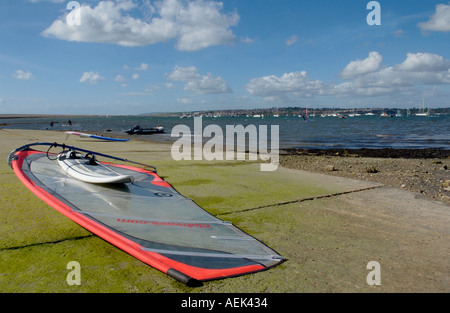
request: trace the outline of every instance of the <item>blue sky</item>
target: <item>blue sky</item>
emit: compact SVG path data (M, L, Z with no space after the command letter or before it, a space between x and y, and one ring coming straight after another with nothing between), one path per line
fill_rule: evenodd
M83 114L131 114L222 109L243 109L292 106L357 108L364 107L420 107L423 101L431 108L450 107L450 1L404 0L379 1L381 25L368 25L367 17L374 9L366 9L370 1L354 0L339 1L323 0L310 1L302 0L146 0L80 0L68 5L70 1L58 0L0 0L0 113Z

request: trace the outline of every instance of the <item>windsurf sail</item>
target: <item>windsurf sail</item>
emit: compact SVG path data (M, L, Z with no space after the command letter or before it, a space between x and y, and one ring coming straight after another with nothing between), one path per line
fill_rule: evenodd
M55 154L49 154L50 147L58 147L124 161L140 164L135 162L70 146L48 143L35 143L18 148L10 154L8 161L18 177L31 191L48 204L89 231L151 266L188 285L196 283L262 271L275 266L284 261L283 257L267 246L230 223L222 220L210 214L191 200L178 193L171 185L158 176L154 167L141 168L129 165L108 163L118 174L135 177L132 183L100 185L84 182L69 175L57 163ZM37 145L50 146L46 152L32 149Z

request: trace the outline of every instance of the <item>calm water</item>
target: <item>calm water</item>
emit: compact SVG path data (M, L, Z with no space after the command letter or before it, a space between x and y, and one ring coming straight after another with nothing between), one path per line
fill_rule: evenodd
M227 125L266 125L269 131L272 125L279 125L280 135L280 148L344 148L348 149L369 148L408 148L412 149L433 148L450 149L450 115L439 115L431 117L398 117L388 118L377 116L363 116L342 119L337 117L311 117L308 122L297 116L266 117L262 118L254 117L203 117L203 128L210 124L215 124L221 127L225 134ZM137 124L148 129L157 125L164 126L166 133L143 136L140 138L155 141L173 141L177 139L171 137L172 128L176 125L183 124L189 127L194 133L194 118L162 117L125 116L127 117L113 116L109 117L94 117L72 118L72 126L68 125L68 121L64 118L55 119L54 127L50 126L51 119L45 118L19 119L0 119L0 129L17 128L43 130L47 129L56 130L74 130L92 133L110 131L111 136L119 134L128 136L123 132Z

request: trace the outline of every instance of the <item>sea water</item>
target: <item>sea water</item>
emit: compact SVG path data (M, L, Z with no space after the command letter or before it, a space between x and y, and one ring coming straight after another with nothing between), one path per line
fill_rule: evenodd
M279 143L280 149L292 148L309 149L358 149L362 148L377 149L383 148L412 149L437 148L450 149L450 115L446 114L441 115L400 117L360 116L342 118L329 116L325 117L317 116L306 120L299 116L259 117L248 116L220 117L203 117L203 127L213 124L225 129L227 125L254 125L258 127L266 124L270 130L270 125L279 125ZM144 128L163 126L166 132L164 134L140 135L139 139L162 142L174 142L177 138L171 137L171 130L177 125L186 125L193 130L194 124L194 118L144 116L88 116L86 117L70 117L70 123L68 117L4 119L0 119L0 129L14 128L44 130L68 130L92 133L108 133L112 136L114 135L129 136L124 132L138 124Z

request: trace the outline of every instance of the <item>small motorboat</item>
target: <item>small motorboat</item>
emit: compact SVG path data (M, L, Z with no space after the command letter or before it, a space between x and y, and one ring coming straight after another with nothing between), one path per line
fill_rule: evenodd
M142 128L141 126L137 125L136 126L126 131L126 133L130 134L130 135L134 134L141 135L155 134L159 133L163 133L165 132L164 127L160 126L156 126L151 128Z

